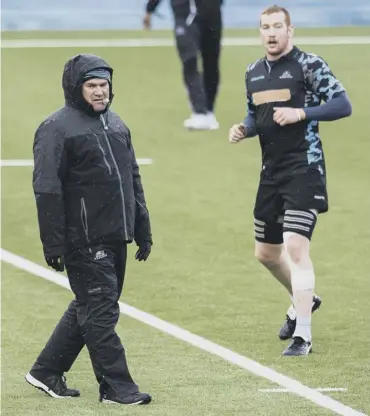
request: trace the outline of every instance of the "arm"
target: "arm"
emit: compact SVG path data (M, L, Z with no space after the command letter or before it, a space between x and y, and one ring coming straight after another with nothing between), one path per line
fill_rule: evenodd
M132 161L133 182L135 201L136 206L135 225L135 241L138 246L140 246L146 242L152 243L152 238L150 220L149 213L147 208L140 174L138 165L136 159L135 152L131 140L131 136L129 132L129 141L131 153Z
M162 0L148 0L146 6L146 12L149 13L153 13L158 6L161 1Z
M246 138L250 138L256 136L257 132L256 127L256 109L251 96L248 91L248 79L250 67L249 65L245 78L246 91L247 103L247 115L243 122L243 123L246 127Z
M143 21L144 28L149 30L151 27L151 19L152 15L159 4L161 0L147 0L146 8L146 12L144 16Z
M275 107L273 118L276 123L282 126L299 122L306 119L309 121L333 121L351 115L352 111L352 107L342 84L336 78L326 63L320 57L313 55L306 55L302 62L305 79L306 93L308 97L315 105L302 108L279 107ZM325 104L320 105L321 100Z
M307 89L317 96L320 101L324 101L324 104L316 106L303 108L302 116L308 120L325 121L333 121L341 118L350 116L352 112L352 107L343 85L340 82L334 75L324 60L317 56L309 56L309 57L305 74Z
M346 117L350 116L352 112L352 107L347 95L344 91L342 94L325 103L322 105L314 107L309 107L304 109L305 118L310 121L312 120L319 121L332 121L340 119Z
M256 120L255 107L249 94L247 92L247 101L248 113L246 117L243 122L243 123L246 127L246 138L250 138L256 136L257 132L256 127Z
M43 249L45 257L58 257L64 255L66 251L66 226L64 200L62 180L66 165L63 134L56 128L55 124L52 120L51 122L44 122L38 129L35 134L33 149L34 159L33 186L36 202L41 241L43 245Z

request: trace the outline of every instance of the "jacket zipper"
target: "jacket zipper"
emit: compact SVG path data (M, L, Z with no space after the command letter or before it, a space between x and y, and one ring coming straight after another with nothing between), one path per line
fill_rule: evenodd
M111 157L113 161L114 165L119 181L120 192L122 205L123 220L124 224L124 229L125 239L128 240L127 223L125 207L125 200L122 183L122 178L120 173L118 167L116 160L114 157L112 149L106 132L108 129L108 127L106 123L103 115L101 113L100 117L103 127L104 138L105 138L109 151Z
M84 230L85 236L87 242L90 243L90 240L88 234L88 220L86 207L85 200L82 196L80 199L81 205L81 217L82 225Z
M110 176L111 174L112 176L112 169L106 157L106 155L102 145L101 146L100 140L98 135L95 135L96 137L99 148L101 150L103 157L104 162L108 170Z

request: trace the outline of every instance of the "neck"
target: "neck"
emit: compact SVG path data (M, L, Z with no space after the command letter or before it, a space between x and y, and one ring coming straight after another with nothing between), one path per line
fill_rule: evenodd
M268 61L276 61L282 57L282 56L286 55L291 52L293 48L293 45L290 41L287 46L280 54L276 55L270 55L267 51L266 56Z

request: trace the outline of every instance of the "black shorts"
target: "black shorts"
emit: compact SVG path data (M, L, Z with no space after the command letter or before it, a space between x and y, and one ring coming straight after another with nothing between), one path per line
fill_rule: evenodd
M328 212L328 199L326 183L326 178L318 171L312 170L305 173L289 176L280 181L269 180L261 177L256 199L254 210L255 223L264 223L265 231L265 237L263 241L273 244L278 244L282 243L283 223L282 219L286 211L290 210L308 212L313 209L320 213Z

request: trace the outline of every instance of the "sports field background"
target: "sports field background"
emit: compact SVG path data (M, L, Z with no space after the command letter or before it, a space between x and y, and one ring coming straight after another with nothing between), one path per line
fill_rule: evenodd
M323 56L339 79L343 81L353 105L353 117L333 123L320 123L327 164L330 211L319 219L312 243L312 256L315 264L317 292L323 299L322 308L313 316L314 352L310 357L299 359L282 358L280 354L287 343L278 340L277 333L284 318L289 299L283 290L253 258L253 222L252 213L260 166L260 148L257 140L248 140L236 146L228 145L228 128L245 116L244 74L246 66L264 53L259 46L229 46L222 49L222 79L216 114L221 124L220 130L213 132L186 132L181 126L189 111L176 52L172 47L134 48L48 48L2 49L2 159L31 159L33 134L39 123L63 103L61 78L64 62L77 53L86 52L101 55L114 67L114 99L112 107L130 127L137 158L153 158L154 164L140 167L152 221L154 244L150 260L143 265L134 261L135 246L131 246L125 290L121 300L268 366L311 387L348 388L345 392L324 393L357 410L369 413L370 354L369 215L370 142L368 127L370 86L369 82L370 44L358 45L304 45L304 50ZM124 409L99 405L97 388L85 349L67 378L70 385L81 389L82 397L68 402L52 400L27 385L23 378L70 300L71 293L51 283L2 263L2 410L6 416L122 415L127 414L162 416L312 415L329 415L333 413L302 398L286 393L261 393L258 389L280 387L123 315L117 329L125 344L131 370L141 389L153 394L153 403L147 408ZM31 184L32 167L2 167L2 247L44 266ZM55 33L3 34L3 39L29 38L130 38L149 37L148 33L136 32L76 33ZM346 29L298 31L297 36L370 36L370 28ZM227 31L226 36L255 36L249 31ZM169 32L155 32L149 36L172 38Z

